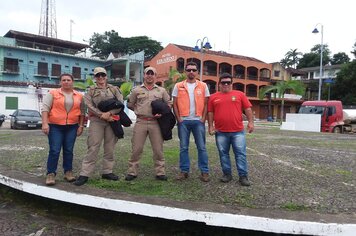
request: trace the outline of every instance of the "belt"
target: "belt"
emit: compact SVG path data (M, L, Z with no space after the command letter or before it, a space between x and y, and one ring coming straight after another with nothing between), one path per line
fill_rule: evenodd
M152 117L151 117L137 116L139 117L137 118L148 121L156 120L156 118Z

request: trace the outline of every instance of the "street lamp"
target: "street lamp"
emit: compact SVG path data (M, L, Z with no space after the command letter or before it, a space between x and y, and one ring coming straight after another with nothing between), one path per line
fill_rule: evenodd
M312 33L319 33L317 26L320 25L321 31L321 38L320 55L320 68L319 79L318 96L318 100L321 100L321 96L322 82L322 77L323 69L322 71L323 63L322 65L323 53L323 25L320 23L318 23L315 27Z
M196 41L196 45L193 49L193 51L198 52L202 53L201 54L200 73L200 81L202 81L203 64L203 56L204 50L208 50L212 48L209 42L207 37L202 38L204 39L199 39ZM200 49L198 45L198 44L200 41ZM204 44L205 39L206 39L206 43Z

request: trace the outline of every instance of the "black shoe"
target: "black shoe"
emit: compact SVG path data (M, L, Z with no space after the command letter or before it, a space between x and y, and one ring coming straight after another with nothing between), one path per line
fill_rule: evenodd
M156 180L167 181L168 179L166 175L157 175L156 178Z
M240 176L239 181L242 186L250 186L251 185L249 181L247 176Z
M88 181L88 177L86 176L79 176L73 184L77 186L79 186L83 185Z
M127 181L131 181L135 179L136 178L138 177L133 175L128 174L127 176L126 174L125 180Z
M226 183L230 182L232 179L232 175L230 174L224 174L220 180L221 182Z
M120 178L118 176L112 173L108 173L110 174L102 174L102 178L104 179L116 181Z

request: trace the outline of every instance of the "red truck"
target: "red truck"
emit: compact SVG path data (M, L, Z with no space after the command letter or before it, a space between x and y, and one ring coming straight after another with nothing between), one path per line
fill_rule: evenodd
M343 109L342 101L335 100L325 101L322 100L318 101L307 101L303 102L300 108L298 113L305 114L321 114L321 132L344 133L356 133L356 109Z

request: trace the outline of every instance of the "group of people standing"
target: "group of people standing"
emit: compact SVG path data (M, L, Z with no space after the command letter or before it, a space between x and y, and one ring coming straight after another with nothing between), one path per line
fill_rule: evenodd
M50 91L44 98L42 112L42 131L48 136L49 148L46 183L48 185L54 185L60 153L63 148L63 159L64 179L78 186L85 184L94 170L100 148L102 144L104 149L101 176L104 179L116 181L120 178L112 172L115 163L114 154L115 145L119 139L113 130L111 123L120 119L119 114L122 108L115 107L108 111L103 111L99 109L101 102L114 98L118 102L123 102L123 96L118 88L107 83L107 74L105 69L97 66L94 70L96 85L90 87L84 96L73 89L73 77L69 74L64 74L60 76L61 87ZM251 104L244 93L232 89L232 76L226 72L219 77L219 91L211 96L207 85L197 79L198 67L196 63L190 61L185 68L187 79L175 84L172 94L173 100L173 110L178 126L178 134L180 141L179 165L180 171L175 180L185 180L189 178L190 168L189 146L190 134L193 134L198 154L198 167L201 173L200 180L204 182L210 181L208 159L208 154L206 148L206 134L205 121L208 120L209 134L215 136L216 144L219 154L223 175L220 181L227 182L232 181L232 170L229 152L232 145L239 177L239 181L242 186L249 186L245 134L243 122L243 111L248 119L247 132L253 132L254 126ZM156 68L149 67L144 70L144 79L143 84L134 88L131 92L127 101L127 107L135 112L137 118L134 126L131 140L132 146L132 152L128 162L128 170L124 180L131 181L137 178L139 170L139 163L145 142L148 135L152 148L155 174L157 180L166 181L165 162L163 151L163 143L166 138L162 133L161 120L164 115L152 108L152 102L159 101L159 105L171 110L170 97L165 89L155 84L157 73ZM73 150L76 137L82 135L84 124L85 104L87 108L90 122L87 141L87 152L83 160L79 177L75 178L72 170Z

